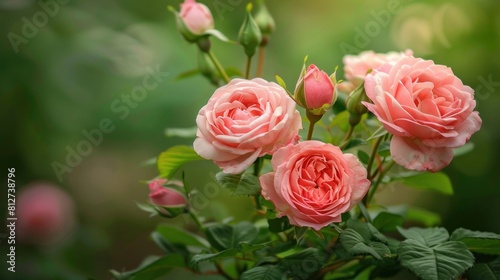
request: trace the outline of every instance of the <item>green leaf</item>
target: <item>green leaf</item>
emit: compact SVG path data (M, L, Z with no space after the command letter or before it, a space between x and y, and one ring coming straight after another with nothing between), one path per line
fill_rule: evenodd
M387 134L388 133L386 129L382 126L378 128L370 137L365 140L368 141L369 141L373 139L381 137Z
M478 253L489 254L500 255L500 235L495 233L487 232L473 231L466 229L462 228L458 228L451 234L450 240L460 241L464 243L470 251Z
M387 246L380 242L371 242L367 243L363 237L363 236L351 228L348 228L341 233L340 234L340 242L343 247L349 254L354 255L366 255L368 254L379 260L382 259L382 256L389 255L390 251Z
M196 267L200 262L212 260L222 258L236 256L234 255L238 254L239 250L235 248L231 248L231 249L224 250L220 252L216 253L203 253L197 254L193 256L190 263L191 267Z
M366 142L362 139L358 138L354 138L349 141L347 146L345 147L345 151L346 150L362 145L366 144Z
M369 267L365 269L354 278L353 280L367 280L371 279L370 276L370 275L375 268L376 270L376 266L369 266Z
M140 163L141 166L149 166L156 165L157 158L155 157L148 159L143 161L143 162Z
M365 152L362 150L358 150L357 155L360 161L364 164L368 164L369 160L369 155Z
M411 221L419 222L423 224L424 226L429 227L435 226L441 224L441 218L439 214L424 209L413 207L412 207L407 210L406 215L406 220Z
M210 248L209 242L203 238L193 233L187 231L183 229L178 228L172 225L160 225L156 228L156 232L160 234L163 238L174 244L180 244L188 246L194 246L199 247Z
M290 228L291 226L289 222L288 217L284 216L279 218L273 219L269 219L268 221L269 227L269 231L275 233L282 232Z
M117 280L131 279L131 277L135 277L137 279L154 279L159 276L164 275L171 271L175 267L184 267L184 260L182 256L174 254L169 254L162 257L152 256L147 258L135 269L130 271L124 272L118 272L115 270L110 271Z
M275 78L277 82L289 95L293 100L295 100L294 95L289 92L286 85L285 81L278 75L276 73Z
M492 261L487 263L479 263L475 264L472 268L467 271L467 279L472 280L500 280L500 258L497 258Z
M181 166L186 163L193 161L202 159L191 147L187 146L180 145L178 146L174 146L159 155L157 162L157 166L161 177L170 179Z
M138 203L136 202L137 207L144 211L150 213L150 217L158 215L158 211L156 210L155 206L152 205L148 203Z
M216 173L216 180L225 188L231 191L232 195L239 196L245 195L248 196L253 196L261 194L261 188L260 183L258 177L253 175L249 173L237 174L227 174L222 172Z
M240 279L243 280L253 280L257 279L262 280L279 280L283 279L283 276L284 272L279 266L271 265L267 265L265 266L261 266L255 267L246 271L242 274Z
M453 149L453 156L456 157L466 154L474 150L475 147L473 143L471 142L470 142L458 148Z
M316 248L307 248L301 251L283 258L280 264L284 269L290 273L289 277L290 276L297 276L302 279L306 279L315 272L321 269L325 262L327 257L327 255L321 252Z
M169 128L165 129L165 133L166 137L175 137L188 138L192 138L196 137L197 127L191 127L187 128Z
M402 178L397 178L392 181L401 183L407 186L419 189L427 189L436 191L445 194L449 195L453 194L453 188L450 180L446 174L441 172L433 173L426 172L411 176Z
M448 241L430 246L415 239L408 239L401 242L398 251L398 259L402 266L408 269L414 273L419 277L423 279L431 279L442 280L457 279L464 271L472 266L474 262L474 258L472 254L462 242L454 241Z
M223 250L233 248L238 248L240 242L246 242L250 243L256 238L258 234L258 230L252 223L244 221L237 224L233 226L232 225L220 224L214 225L207 228L206 231L207 238L212 246L219 250Z
M402 226L404 219L402 216L395 214L387 212L382 212L377 215L373 222L373 226L382 232L389 232L396 231L397 226Z
M378 154L382 157L386 157L390 155L390 143L388 142L384 142L382 143L381 143L377 151Z
M245 254L248 253L254 252L254 251L262 249L268 247L274 241L270 241L268 242L267 242L259 244L253 244L253 245L246 242L240 242L240 251Z
M434 246L444 242L449 239L449 232L444 228L421 228L413 227L408 229L400 228L402 227L397 227L400 234L406 238L418 241L423 244L427 246Z

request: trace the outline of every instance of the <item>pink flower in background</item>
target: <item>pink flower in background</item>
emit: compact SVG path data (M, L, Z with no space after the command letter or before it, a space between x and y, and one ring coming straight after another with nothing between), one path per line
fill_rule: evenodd
M412 56L413 52L409 50L402 52L376 53L370 50L371 51L364 51L357 55L346 55L343 57L345 81L339 84L339 90L349 93L360 85L364 81L367 71L371 69L376 69L387 62L394 62L408 56Z
M202 157L212 160L227 173L237 174L242 172L247 168L259 157L267 154L271 154L279 148L287 145L298 140L298 132L302 125L300 114L296 109L296 104L288 95L283 88L276 84L257 78L252 80L234 79L228 84L216 90L208 102L199 112L196 120L198 128L197 137L194 143L194 149Z
M442 65L435 65L433 61L411 57L407 57L395 62L385 64L368 75L365 80L365 87L366 93L373 103L363 103L382 123L387 130L394 135L390 147L392 156L395 162L409 169L422 171L427 170L435 172L447 166L453 158L453 149L464 145L469 139L481 126L482 122L477 111L473 111L475 107L474 92L470 87L464 86L460 79L454 75L451 69Z
M336 98L334 85L328 74L321 70L313 64L311 64L306 71L302 73L297 83L295 91L295 100L303 107L317 115L323 115L333 104Z
M193 34L200 35L206 31L214 28L214 21L211 13L209 9L204 4L198 3L194 0L186 0L181 4L180 15L186 25L190 30Z
M17 214L16 229L19 240L26 243L39 244L52 244L60 241L70 233L75 223L74 203L70 196L58 187L49 183L38 183L27 186L21 190L17 197L17 205L16 210Z
M152 180L149 184L150 193L149 196L152 203L158 206L167 207L182 207L186 205L186 198L182 194L177 191L170 188L167 188L163 186L167 181L167 179L155 179L157 180ZM174 181L172 181L171 184L175 184L182 187L182 184L177 183Z
M318 230L331 223L341 221L341 214L350 210L363 198L370 186L370 182L367 178L367 171L353 154L343 154L338 147L318 141L310 140L282 148L275 152L272 159L273 172L265 174L260 177L260 182L262 186L262 195L273 203L280 216L286 215L289 219L291 224L298 226L311 227Z

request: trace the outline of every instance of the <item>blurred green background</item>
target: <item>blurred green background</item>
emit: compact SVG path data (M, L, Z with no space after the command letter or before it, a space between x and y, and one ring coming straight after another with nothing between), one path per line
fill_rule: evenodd
M2 268L0 279L111 279L108 269L127 270L136 267L146 255L161 254L148 235L162 219L150 217L136 207L135 202L147 202L148 187L138 182L156 177L155 168L140 165L174 144L191 144L193 140L164 137L165 127L194 127L196 114L215 89L202 76L177 81L175 77L197 66L197 49L183 40L176 30L174 16L165 9L168 4L178 8L179 1L68 1L0 0L0 92L2 173L12 166L16 169L17 189L36 181L53 182L71 194L77 208L77 229L61 244L42 247L17 245L17 271L14 275L5 269L6 241L2 238ZM422 1L399 0L369 1L267 1L277 25L266 54L264 77L270 81L277 72L291 85L296 82L304 55L309 55L309 62L330 73L339 65L338 77L342 77L342 55L370 49L380 52L413 50L415 55L449 66L462 81L476 90L477 108L483 120L482 129L472 137L475 151L457 158L446 168L456 192L451 196L392 187L381 190L377 197L379 202L394 205L409 203L442 214L442 225L451 230L461 226L475 230L500 232L500 187L498 171L500 153L496 145L500 139L498 126L500 102L500 2L496 0ZM216 27L232 39L236 39L247 1L237 0L200 1L212 10ZM114 129L103 134L102 141L59 177L54 170L54 164L65 164L68 153L86 139L85 133L99 129L103 119L108 119ZM234 215L238 219L245 218L251 205L247 200L229 197L223 190L201 209L210 215ZM212 40L214 51L224 65L243 69L245 59L241 47ZM202 188L210 179L209 173L217 170L212 163L201 162L185 167L190 184ZM122 98L133 91L151 71L160 72L155 89L148 90L141 101L129 105ZM188 177L201 169L207 170L206 175ZM42 6L48 2L52 3L50 15ZM172 222L186 224L181 217ZM2 198L2 218L6 208ZM3 186L2 196L7 197Z

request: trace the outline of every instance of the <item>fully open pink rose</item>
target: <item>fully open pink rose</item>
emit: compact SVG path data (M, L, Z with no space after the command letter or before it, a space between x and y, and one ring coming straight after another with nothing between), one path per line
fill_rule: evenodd
M460 79L455 76L450 68L442 65L435 65L433 61L425 60L419 58L407 57L393 63L387 63L370 73L365 80L365 89L368 97L372 100L373 104L365 102L363 103L382 123L387 130L394 135L390 147L392 156L395 162L409 169L422 171L423 170L438 171L449 164L453 156L453 148L460 147L468 141L472 134L479 130L482 122L477 111L473 111L476 104L473 91L469 86L464 86Z
M262 195L268 200L272 201L275 206L279 216L286 215L289 219L290 223L297 226L311 227L318 230L333 222L341 222L341 214L354 207L364 196L369 188L370 182L367 178L367 171L353 154L343 154L338 147L318 141L311 140L282 148L275 152L272 159L273 172L265 174L260 177L260 182L262 186Z
M196 120L198 128L197 137L194 143L194 149L202 157L212 160L227 173L237 174L242 172L247 168L260 156L271 154L279 148L298 140L298 131L302 126L300 115L295 107L295 103L288 95L283 88L276 84L257 78L252 80L234 79L228 84L216 90L208 102L199 112Z
M364 81L367 71L371 69L376 69L387 62L394 62L399 60L402 58L413 55L412 50L407 50L403 52L376 53L370 50L371 51L364 51L357 55L346 55L343 57L345 81L339 84L339 90L346 92L350 92L360 85Z
M212 15L209 9L204 4L198 3L194 0L185 0L181 5L180 15L183 20L192 33L198 35L203 34L206 30L214 28L214 23Z

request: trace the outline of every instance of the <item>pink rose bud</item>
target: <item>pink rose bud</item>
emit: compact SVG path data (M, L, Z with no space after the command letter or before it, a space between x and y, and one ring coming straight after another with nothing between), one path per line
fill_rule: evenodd
M183 20L185 24L192 33L196 35L201 35L206 31L214 28L214 21L211 13L209 9L204 4L198 3L194 0L185 0L183 4L181 4L180 15Z
M74 207L73 201L70 196L58 187L49 183L39 183L22 188L17 197L16 204L16 230L19 241L26 243L45 245L58 243L68 236L75 224Z
M152 203L158 206L165 207L184 207L186 204L186 199L182 194L177 191L170 188L164 187L163 184L167 182L167 179L158 179L150 182L149 184L150 192L149 196Z
M336 99L336 95L334 85L328 74L327 74L319 69L313 64L311 64L306 71L303 70L296 87L295 94L295 99L297 103L315 115L323 115L332 106Z

